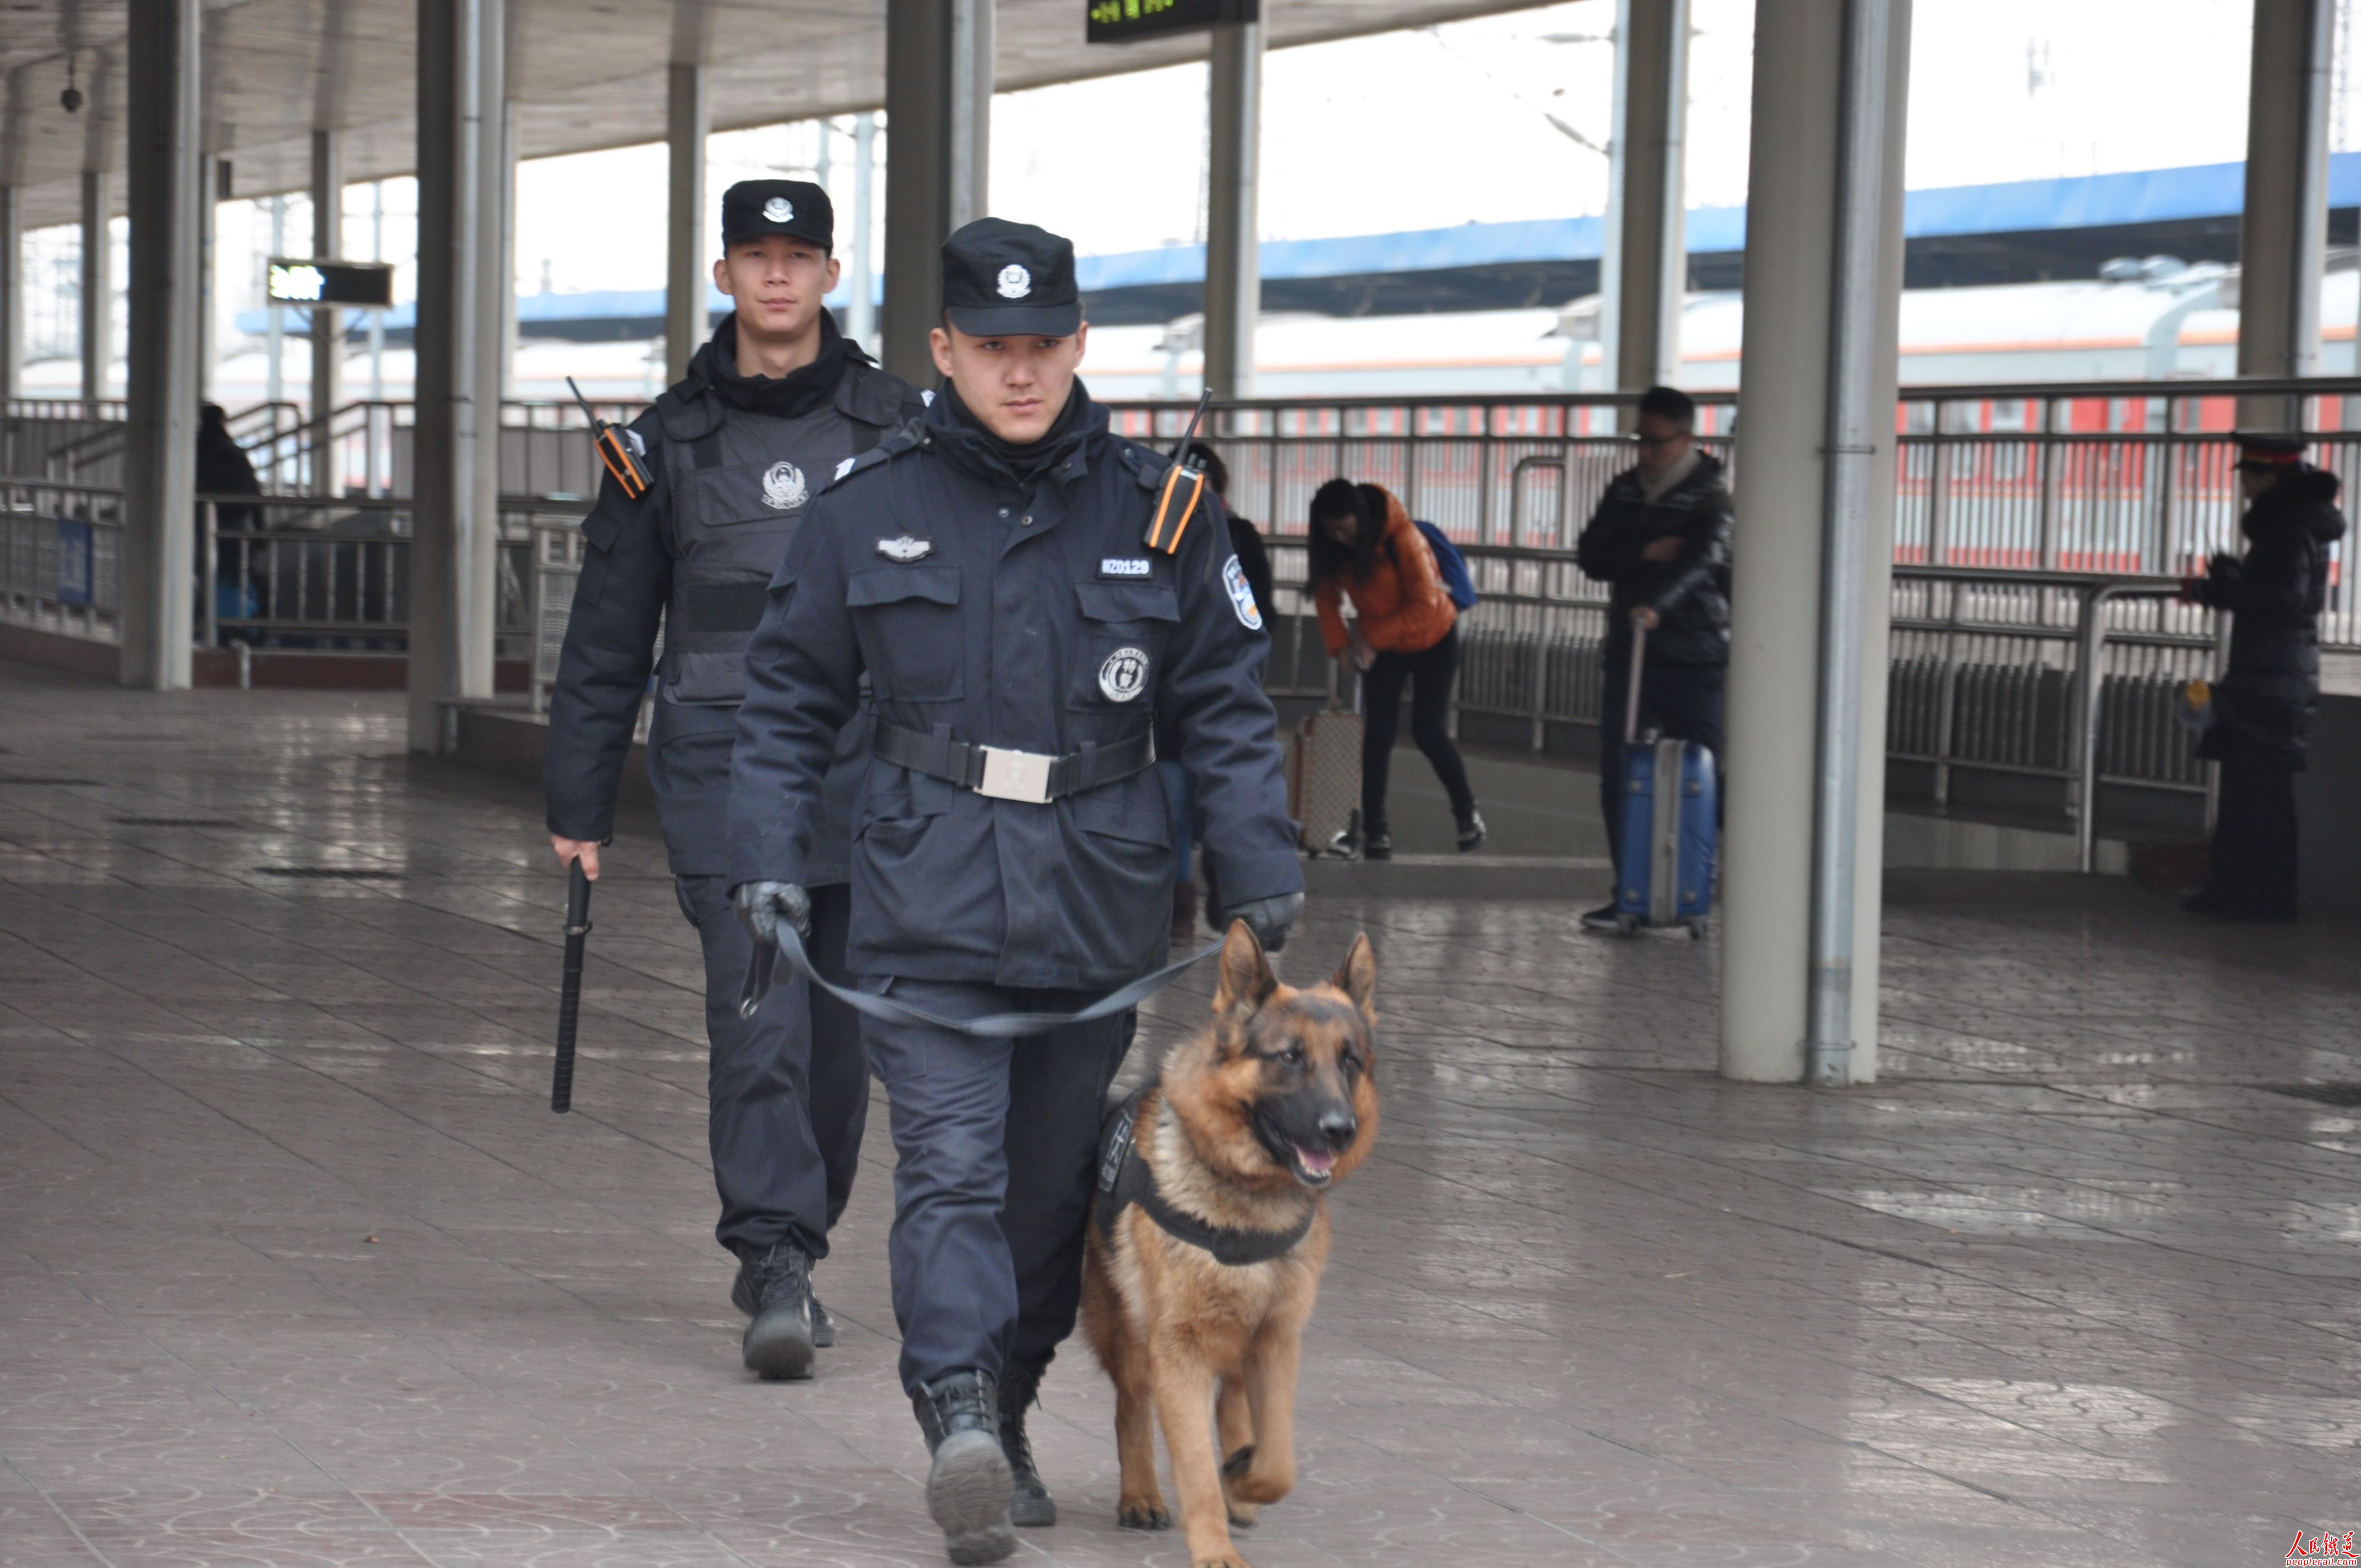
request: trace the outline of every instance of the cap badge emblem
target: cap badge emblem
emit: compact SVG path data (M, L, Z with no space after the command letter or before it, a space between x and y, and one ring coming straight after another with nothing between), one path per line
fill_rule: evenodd
M801 507L808 498L808 489L804 475L792 462L782 461L771 466L763 476L763 499L773 510L790 510Z
M1126 703L1137 698L1145 687L1149 662L1148 653L1138 647L1126 645L1116 650L1104 660L1098 675L1098 683L1103 693L1111 702Z
M1015 300L1023 299L1031 292L1032 278L1028 269L1022 265L1011 264L1003 268L997 277L996 291L1003 299Z
M766 221L774 224L785 224L794 221L795 212L792 203L783 196L773 196L766 202L763 210L763 215Z
M879 540L876 544L877 554L897 563L907 564L920 560L931 553L931 540L918 539L906 534L895 538Z

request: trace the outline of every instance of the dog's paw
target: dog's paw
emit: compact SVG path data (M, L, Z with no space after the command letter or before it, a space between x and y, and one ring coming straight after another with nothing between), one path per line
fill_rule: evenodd
M1251 1568L1244 1560L1234 1552L1224 1552L1220 1555L1195 1559L1191 1568Z
M1234 1528L1253 1528L1258 1521L1258 1505L1243 1503L1233 1498L1226 1500L1226 1511L1228 1521Z
M1118 1522L1124 1528L1146 1530L1162 1530L1170 1528L1172 1521L1171 1515L1160 1498L1126 1498L1119 1501Z

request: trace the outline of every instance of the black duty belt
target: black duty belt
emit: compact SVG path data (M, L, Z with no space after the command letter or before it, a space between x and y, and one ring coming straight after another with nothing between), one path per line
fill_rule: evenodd
M1060 757L953 740L947 723L928 733L882 720L878 721L872 751L879 759L996 799L1039 804L1125 780L1151 767L1157 760L1152 729L1105 746L1089 746Z

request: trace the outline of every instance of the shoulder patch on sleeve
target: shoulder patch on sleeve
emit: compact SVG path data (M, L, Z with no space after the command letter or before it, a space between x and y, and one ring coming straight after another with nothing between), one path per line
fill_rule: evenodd
M1233 554L1223 570L1224 583L1237 620L1248 631L1261 631L1264 628L1264 620L1240 562Z

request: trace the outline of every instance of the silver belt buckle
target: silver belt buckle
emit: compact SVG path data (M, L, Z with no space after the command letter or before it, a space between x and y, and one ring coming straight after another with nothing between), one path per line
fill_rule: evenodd
M1050 803L1049 783L1052 765L1056 759L1049 755L983 746L984 761L982 778L974 792L992 798L1042 805Z

